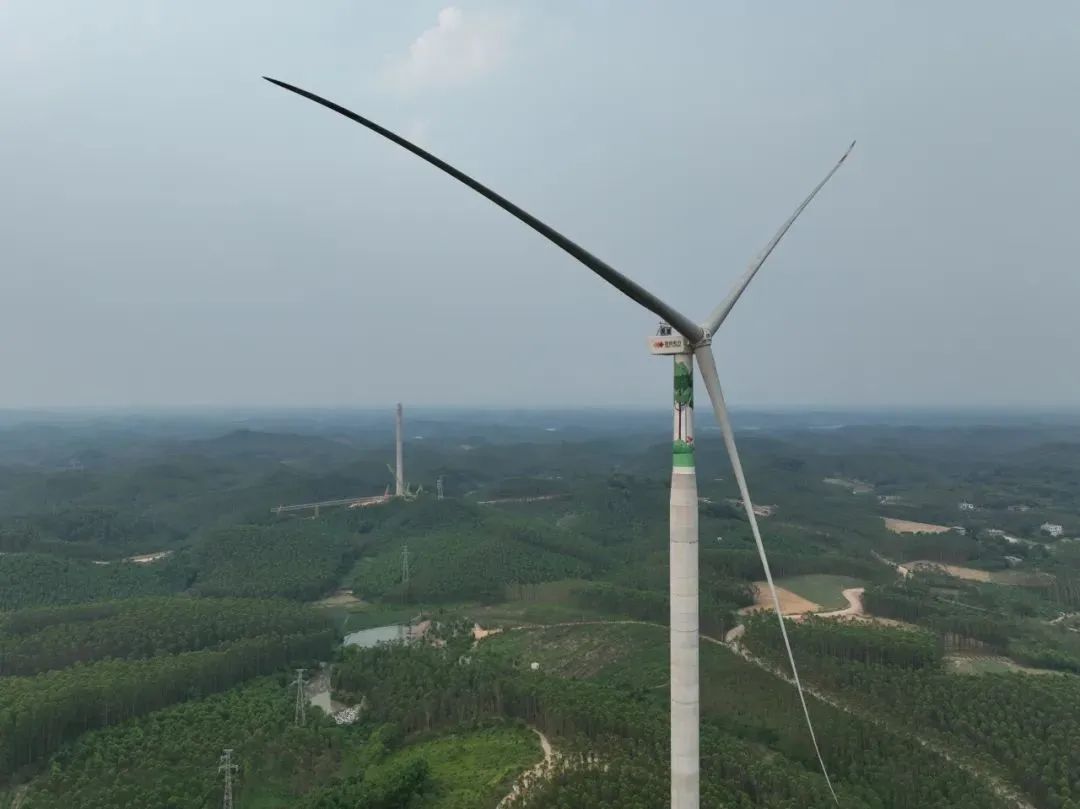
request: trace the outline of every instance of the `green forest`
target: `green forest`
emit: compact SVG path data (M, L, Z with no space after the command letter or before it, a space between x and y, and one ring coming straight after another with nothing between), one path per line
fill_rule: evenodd
M653 425L628 418L557 436L532 423L514 426L431 420L409 450L410 477L425 493L377 506L276 513L276 505L382 493L391 449L384 429L340 420L261 429L206 423L110 432L1 433L0 532L0 809L160 807L198 809L221 804L221 750L234 750L236 809L469 809L495 806L542 756L537 732L556 750L543 775L505 805L526 808L658 807L668 800L668 457ZM810 618L787 623L802 673L818 694L808 705L840 805L857 809L1006 808L1010 789L1039 809L1078 809L1077 711L1080 664L1080 552L1070 538L1080 491L1061 479L1080 464L1080 429L1037 427L984 430L871 426L832 431L786 427L745 438L747 470L757 501L772 508L761 520L774 576L833 609L846 603L840 587L859 587L867 619ZM772 615L746 615L764 573L715 435L700 437L700 566L702 807L834 806L809 739ZM364 649L341 646L349 631L398 623L428 628L422 641ZM295 724L295 668L306 668L310 693L329 686L333 712L351 706L356 722L340 725L311 703L304 724ZM891 533L885 516L964 528L934 535ZM964 566L968 579L923 566L905 577L894 567L917 560ZM1068 526L1063 540L1039 532L1046 519ZM975 512L957 512L960 499L980 503ZM445 500L434 497L436 476L444 479ZM474 624L495 633L474 641ZM742 641L721 642L738 627Z
M10 553L0 555L0 579L6 583L0 593L0 609L11 610L39 606L82 603L103 600L175 593L187 587L187 574L168 561L162 565L147 566L130 563L99 565L90 562L43 554Z
M1080 729L1080 679L1069 675L992 674L959 676L946 671L927 632L860 627L846 627L812 622L790 626L792 642L802 653L802 669L814 683L915 732L932 729L960 749L973 749L993 760L1040 807L1071 809L1080 805L1080 754L1074 742ZM770 622L755 621L748 630L749 647L782 665L780 638ZM884 656L881 651L883 636L896 643Z
M315 599L334 587L347 566L354 549L348 533L327 528L316 522L297 520L274 526L240 526L213 531L198 540L192 552L196 572L192 588L199 596L237 596L257 598L277 597L304 600Z
M143 598L66 607L34 609L0 614L0 675L31 675L97 660L140 659L210 648L238 639L276 635L288 636L324 632L328 627L326 616L291 602L248 599L197 599L173 597L169 598Z

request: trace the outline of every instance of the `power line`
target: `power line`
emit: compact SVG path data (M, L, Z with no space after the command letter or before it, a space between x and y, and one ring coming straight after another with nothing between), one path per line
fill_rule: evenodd
M306 720L306 705L304 676L305 668L296 669L297 675L296 679L293 684L296 686L296 699L294 717L295 725L304 725Z
M233 809L233 775L238 769L238 765L232 763L231 757L233 752L233 749L224 749L223 753L220 760L219 771L224 773L224 786L223 801L222 805L223 809Z

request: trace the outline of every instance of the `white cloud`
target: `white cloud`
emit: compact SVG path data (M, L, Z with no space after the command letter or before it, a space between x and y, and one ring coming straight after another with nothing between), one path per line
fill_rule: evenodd
M439 11L437 24L421 33L410 46L407 55L392 62L384 72L383 78L386 85L395 90L407 93L462 85L489 73L505 60L512 31L511 21L505 16L486 13L466 14L457 6L449 6Z

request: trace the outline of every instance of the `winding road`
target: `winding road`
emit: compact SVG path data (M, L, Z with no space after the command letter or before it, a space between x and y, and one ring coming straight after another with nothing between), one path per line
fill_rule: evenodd
M851 705L804 682L803 689L805 693L838 710L862 720L883 731L909 737L925 749L939 756L950 764L983 783L999 797L1011 803L1018 809L1037 809L1017 789L1003 779L987 771L977 764L950 750L938 740L921 735L902 727L894 727L875 714ZM728 632L723 640L702 634L700 638L703 642L722 647L738 655L751 664L794 687L794 680L787 674L752 654L739 642L745 632L745 626L740 624ZM546 777L555 758L547 739L536 728L532 729L540 736L545 755L544 760L522 775L508 796L497 806L501 809L514 796L538 779ZM558 627L596 625L641 625L667 629L667 625L635 620L596 620L548 624L530 624L503 628L503 632ZM851 588L843 591L848 604L847 608L819 615L827 617L864 615L862 600L863 588Z
M840 711L864 721L882 730L899 735L907 735L925 749L938 755L951 764L984 784L999 797L1014 804L1019 809L1037 809L1014 786L976 764L951 752L939 741L890 725L876 715L848 704L803 682L804 692ZM794 686L794 679L754 655L737 643L727 644L728 648L752 664Z
M535 727L529 727L538 736L543 752L543 757L541 761L517 777L510 791L499 803L496 809L503 809L511 800L527 791L534 784L548 777L556 760L557 755L545 734Z
M842 591L844 597L848 603L848 607L841 609L827 612L815 613L820 617L837 617L860 616L865 614L862 598L865 588L859 587L857 588L849 588Z

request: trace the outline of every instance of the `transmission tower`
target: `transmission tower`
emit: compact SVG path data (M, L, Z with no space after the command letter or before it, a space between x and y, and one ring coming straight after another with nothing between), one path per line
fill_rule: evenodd
M294 685L296 686L296 699L294 719L296 725L304 725L306 720L306 711L305 689L304 676L305 668L296 669L297 675Z
M231 757L233 749L224 749L219 766L219 771L224 772L224 786L223 801L222 805L223 809L233 809L233 775L238 769L238 765L232 763Z
M437 499L441 501L444 497L443 478L440 476L437 480Z
M409 557L407 545L404 545L402 552L402 583L406 585L409 583Z

